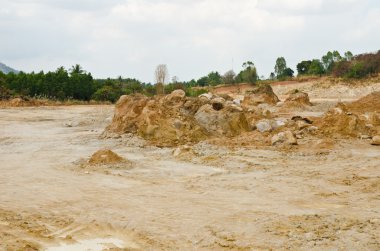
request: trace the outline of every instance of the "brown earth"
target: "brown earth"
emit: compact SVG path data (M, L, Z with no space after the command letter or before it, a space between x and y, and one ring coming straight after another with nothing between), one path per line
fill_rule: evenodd
M310 129L326 111L341 113L338 109L331 111L340 99L320 95L320 100L307 111L271 112L271 118L299 116L282 128L277 128L270 132L244 131L233 137L217 136L177 148L156 147L131 134L110 134L106 137L99 138L105 127L110 124L114 112L112 106L25 107L0 109L0 250L72 250L76 247L86 251L95 245L100 250L355 250L380 250L380 203L379 146L370 145L370 138L364 138L323 135ZM133 162L133 168L120 168L111 164L104 169L82 167L82 163L100 149L110 149L122 158ZM298 137L298 145L284 146L271 146L270 140L272 135L290 128ZM341 116L358 116L356 128L361 127L359 120L366 119L366 125L370 117L364 110L353 113L343 107ZM160 98L153 101L153 106L168 102L165 107L172 107L176 104ZM135 103L132 110L138 115L145 106ZM311 117L312 124L304 123L302 117ZM132 112L126 121L137 117ZM354 92L364 94L367 87L362 90ZM176 116L178 110L169 108ZM135 130L132 123L128 130ZM131 110L125 105L125 112Z
M99 150L92 155L88 162L88 163L93 165L110 164L120 163L121 162L125 162L126 160L118 155L112 151L108 149L103 149L105 150Z

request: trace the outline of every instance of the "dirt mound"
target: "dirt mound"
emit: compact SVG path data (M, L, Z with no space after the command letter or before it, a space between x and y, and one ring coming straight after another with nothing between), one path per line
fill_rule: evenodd
M115 164L119 163L126 162L126 159L123 158L112 151L108 149L103 149L105 150L100 150L94 153L89 160L88 163L92 165L100 165Z
M122 134L125 133L132 133L136 134L158 146L170 146L187 143L195 143L212 136L232 136L240 134L243 131L249 130L247 121L242 108L236 105L231 101L227 101L221 97L215 96L195 98L187 97L182 90L177 90L166 96L156 96L151 98L140 95L126 96L122 96L116 104L115 114L112 122L106 129L106 131Z
M31 98L32 99L25 97L15 97L17 98L9 99L0 100L0 106L7 107L24 107L37 106L41 106L48 105L48 101L35 99Z
M347 105L347 109L353 112L380 112L380 91L378 91L370 94L366 96L361 98L358 100Z
M290 104L302 105L311 106L312 104L307 93L300 91L296 89L291 92L288 97L285 101L285 105Z
M338 106L332 109L326 113L323 117L316 120L315 123L320 129L320 131L324 136L329 135L337 135L353 137L360 137L364 135L372 135L375 133L374 129L370 126L368 126L367 121L357 114L350 112L344 104L338 104Z
M260 104L265 104L263 103L274 105L281 100L279 100L279 99L273 91L272 87L268 84L259 84L253 89L247 92L247 93L244 97L242 104L243 107L247 108L251 106L256 106Z

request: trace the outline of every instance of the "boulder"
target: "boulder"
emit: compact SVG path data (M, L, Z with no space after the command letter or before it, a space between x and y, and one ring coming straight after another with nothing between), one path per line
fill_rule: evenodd
M250 106L257 106L257 105L266 103L267 104L275 105L280 101L279 99L273 91L272 87L268 84L262 84L258 85L251 91L244 96L244 98L242 102L242 106L245 108L249 109Z
M291 102L303 105L308 105L308 106L312 105L309 98L308 94L304 92L298 90L293 90L285 101L285 104Z
M288 145L297 145L297 139L293 133L294 132L289 131L285 131L277 134L272 137L271 140L272 145L277 145L281 144Z
M270 120L266 119L262 119L264 120L261 120L256 123L256 127L259 132L268 132L273 130L272 124Z
M377 135L373 137L371 143L373 145L380 145L380 135Z

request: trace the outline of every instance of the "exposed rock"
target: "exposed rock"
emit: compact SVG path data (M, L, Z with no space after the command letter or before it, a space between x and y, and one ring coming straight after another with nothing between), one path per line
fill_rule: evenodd
M373 137L371 143L373 145L380 145L380 135L377 135Z
M378 91L370 94L362 98L347 105L347 109L352 112L357 112L359 113L363 111L370 112L380 112L380 91Z
M214 95L211 93L205 93L198 96L200 98L204 98L208 100L211 100L212 99Z
M231 106L227 106L222 110L215 110L212 105L206 104L200 108L197 112L194 117L198 124L209 133L215 135L235 136L239 134L243 131L248 131L249 129L248 123L245 116L243 112L238 111Z
M301 130L311 125L303 120L298 120L295 122L296 124L297 129Z
M275 93L274 93L272 88L270 85L266 84L261 84L257 86L256 86L254 90L250 91L247 95L245 95L243 100L242 105L244 108L249 109L250 106L255 106L257 105L266 103L267 104L276 105L279 100Z
M360 118L357 114L349 113L347 110L346 106L342 104L338 104L338 107L334 108L329 111L321 118L316 121L316 124L319 128L321 133L325 135L332 135L332 134L344 136L356 137L360 137L360 135L373 135L373 129L367 125L366 121ZM338 113L335 111L339 110L343 111Z
M273 130L272 124L270 120L266 119L262 119L264 120L261 120L256 123L256 127L258 131L263 132L268 132Z
M140 95L122 96L116 105L115 114L111 123L106 129L106 131L120 134L131 133L136 134L156 145L169 146L193 142L195 143L212 136L232 136L239 135L241 132L250 130L248 123L243 110L241 107L221 97L204 95L204 98L196 98L186 97L182 90L177 90L166 96L158 96L151 98ZM207 97L211 97L210 101Z
M308 124L312 124L314 122L312 121L308 118L303 117L299 116L293 116L291 119L291 120L296 122L298 121L302 121Z
M271 140L272 145L284 144L287 145L297 145L297 139L294 134L290 131L285 131L277 134L272 137Z
M309 98L308 94L304 92L298 90L293 90L285 101L285 104L293 103L294 104L305 105L309 106L312 105Z

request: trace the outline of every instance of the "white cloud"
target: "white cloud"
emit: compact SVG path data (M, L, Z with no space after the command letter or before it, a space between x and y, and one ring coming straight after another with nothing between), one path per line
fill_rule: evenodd
M228 71L233 57L236 67L246 60L254 60L258 68L260 74L268 75L272 69L277 56L284 56L292 67L299 61L306 58L319 57L327 50L336 49L349 49L355 52L372 51L380 43L378 9L380 5L376 0L337 0L333 1L321 0L234 0L183 0L177 1L159 0L32 0L0 0L0 26L2 54L0 60L19 69L32 70L52 70L61 65L69 66L76 63L80 63L97 77L104 77L121 75L140 78L145 81L152 81L154 68L158 63L167 63L172 75L177 75L183 80L207 74L210 70Z

